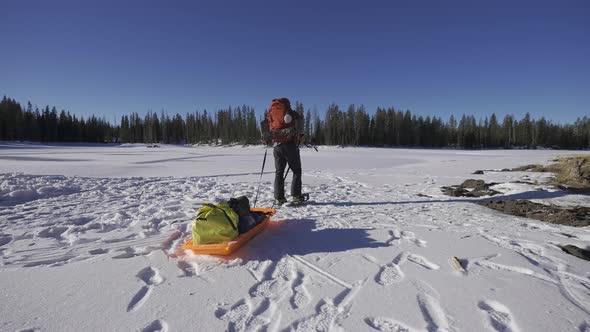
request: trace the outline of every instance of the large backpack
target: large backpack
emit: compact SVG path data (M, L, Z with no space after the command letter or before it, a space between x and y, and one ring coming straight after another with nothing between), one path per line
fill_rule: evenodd
M272 135L272 141L275 142L281 143L295 140L297 136L296 117L295 113L291 108L289 99L285 98L280 98L278 99L273 99L269 110L267 114L267 118L269 130Z
M192 232L193 238L193 242L195 245L204 244L211 244L229 242L238 236L238 222L239 218L236 212L226 203L220 203L216 205L205 203L197 212L197 216L193 223Z

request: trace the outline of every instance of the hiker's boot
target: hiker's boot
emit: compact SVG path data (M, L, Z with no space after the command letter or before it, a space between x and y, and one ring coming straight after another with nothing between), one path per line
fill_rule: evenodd
M293 203L301 203L309 200L309 194L305 193L304 194L297 196L293 196Z
M282 199L277 199L276 198L275 203L277 206L281 206L286 203L287 203L287 199L285 198L280 198Z
M301 204L309 200L309 194L306 193L298 196L293 196L293 201L291 202L295 205Z
M293 199L293 203L298 204L304 202L304 197L302 196L294 196Z

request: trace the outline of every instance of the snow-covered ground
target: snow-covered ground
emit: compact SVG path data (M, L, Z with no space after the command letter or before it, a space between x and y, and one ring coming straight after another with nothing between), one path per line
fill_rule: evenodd
M471 175L473 171L509 168L535 163L547 164L555 157L573 152L543 151L472 151L320 147L319 152L302 148L304 190L310 193L313 203L301 208L281 208L268 229L228 258L187 254L170 258L189 233L191 221L201 203L245 195L254 201L265 149L261 147L195 147L127 145L123 146L71 146L25 145L2 143L0 147L0 331L224 331L330 331L590 331L590 262L565 254L557 245L573 244L585 248L590 242L590 229L555 225L506 215L472 203L475 199L459 199L441 195L440 186L459 184L469 178L503 183L521 180L542 182L549 174L517 172L487 172L483 175ZM588 197L536 190L539 186L512 183L493 187L509 197L523 197L561 203L590 205ZM273 160L270 149L257 207L272 206ZM455 255L465 269L461 272L451 261Z

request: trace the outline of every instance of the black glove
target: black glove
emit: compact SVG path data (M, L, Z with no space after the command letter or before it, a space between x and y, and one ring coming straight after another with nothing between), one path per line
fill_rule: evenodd
M295 127L288 127L290 128L286 128L278 130L277 136L287 137L291 138L296 136L297 132Z
M269 132L267 132L263 134L262 137L263 144L268 146L272 146L272 134Z

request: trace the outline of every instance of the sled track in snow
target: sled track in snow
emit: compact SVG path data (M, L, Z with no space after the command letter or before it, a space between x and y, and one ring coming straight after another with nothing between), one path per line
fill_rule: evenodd
M155 250L161 250L161 243L169 237L169 234L158 234L145 238L120 239L115 241L87 243L73 246L58 246L28 249L24 250L16 250L6 257L4 257L4 265L0 268L23 267L31 267L56 264L61 265L70 262L85 260L101 255L110 254L112 259L123 259L146 255Z

